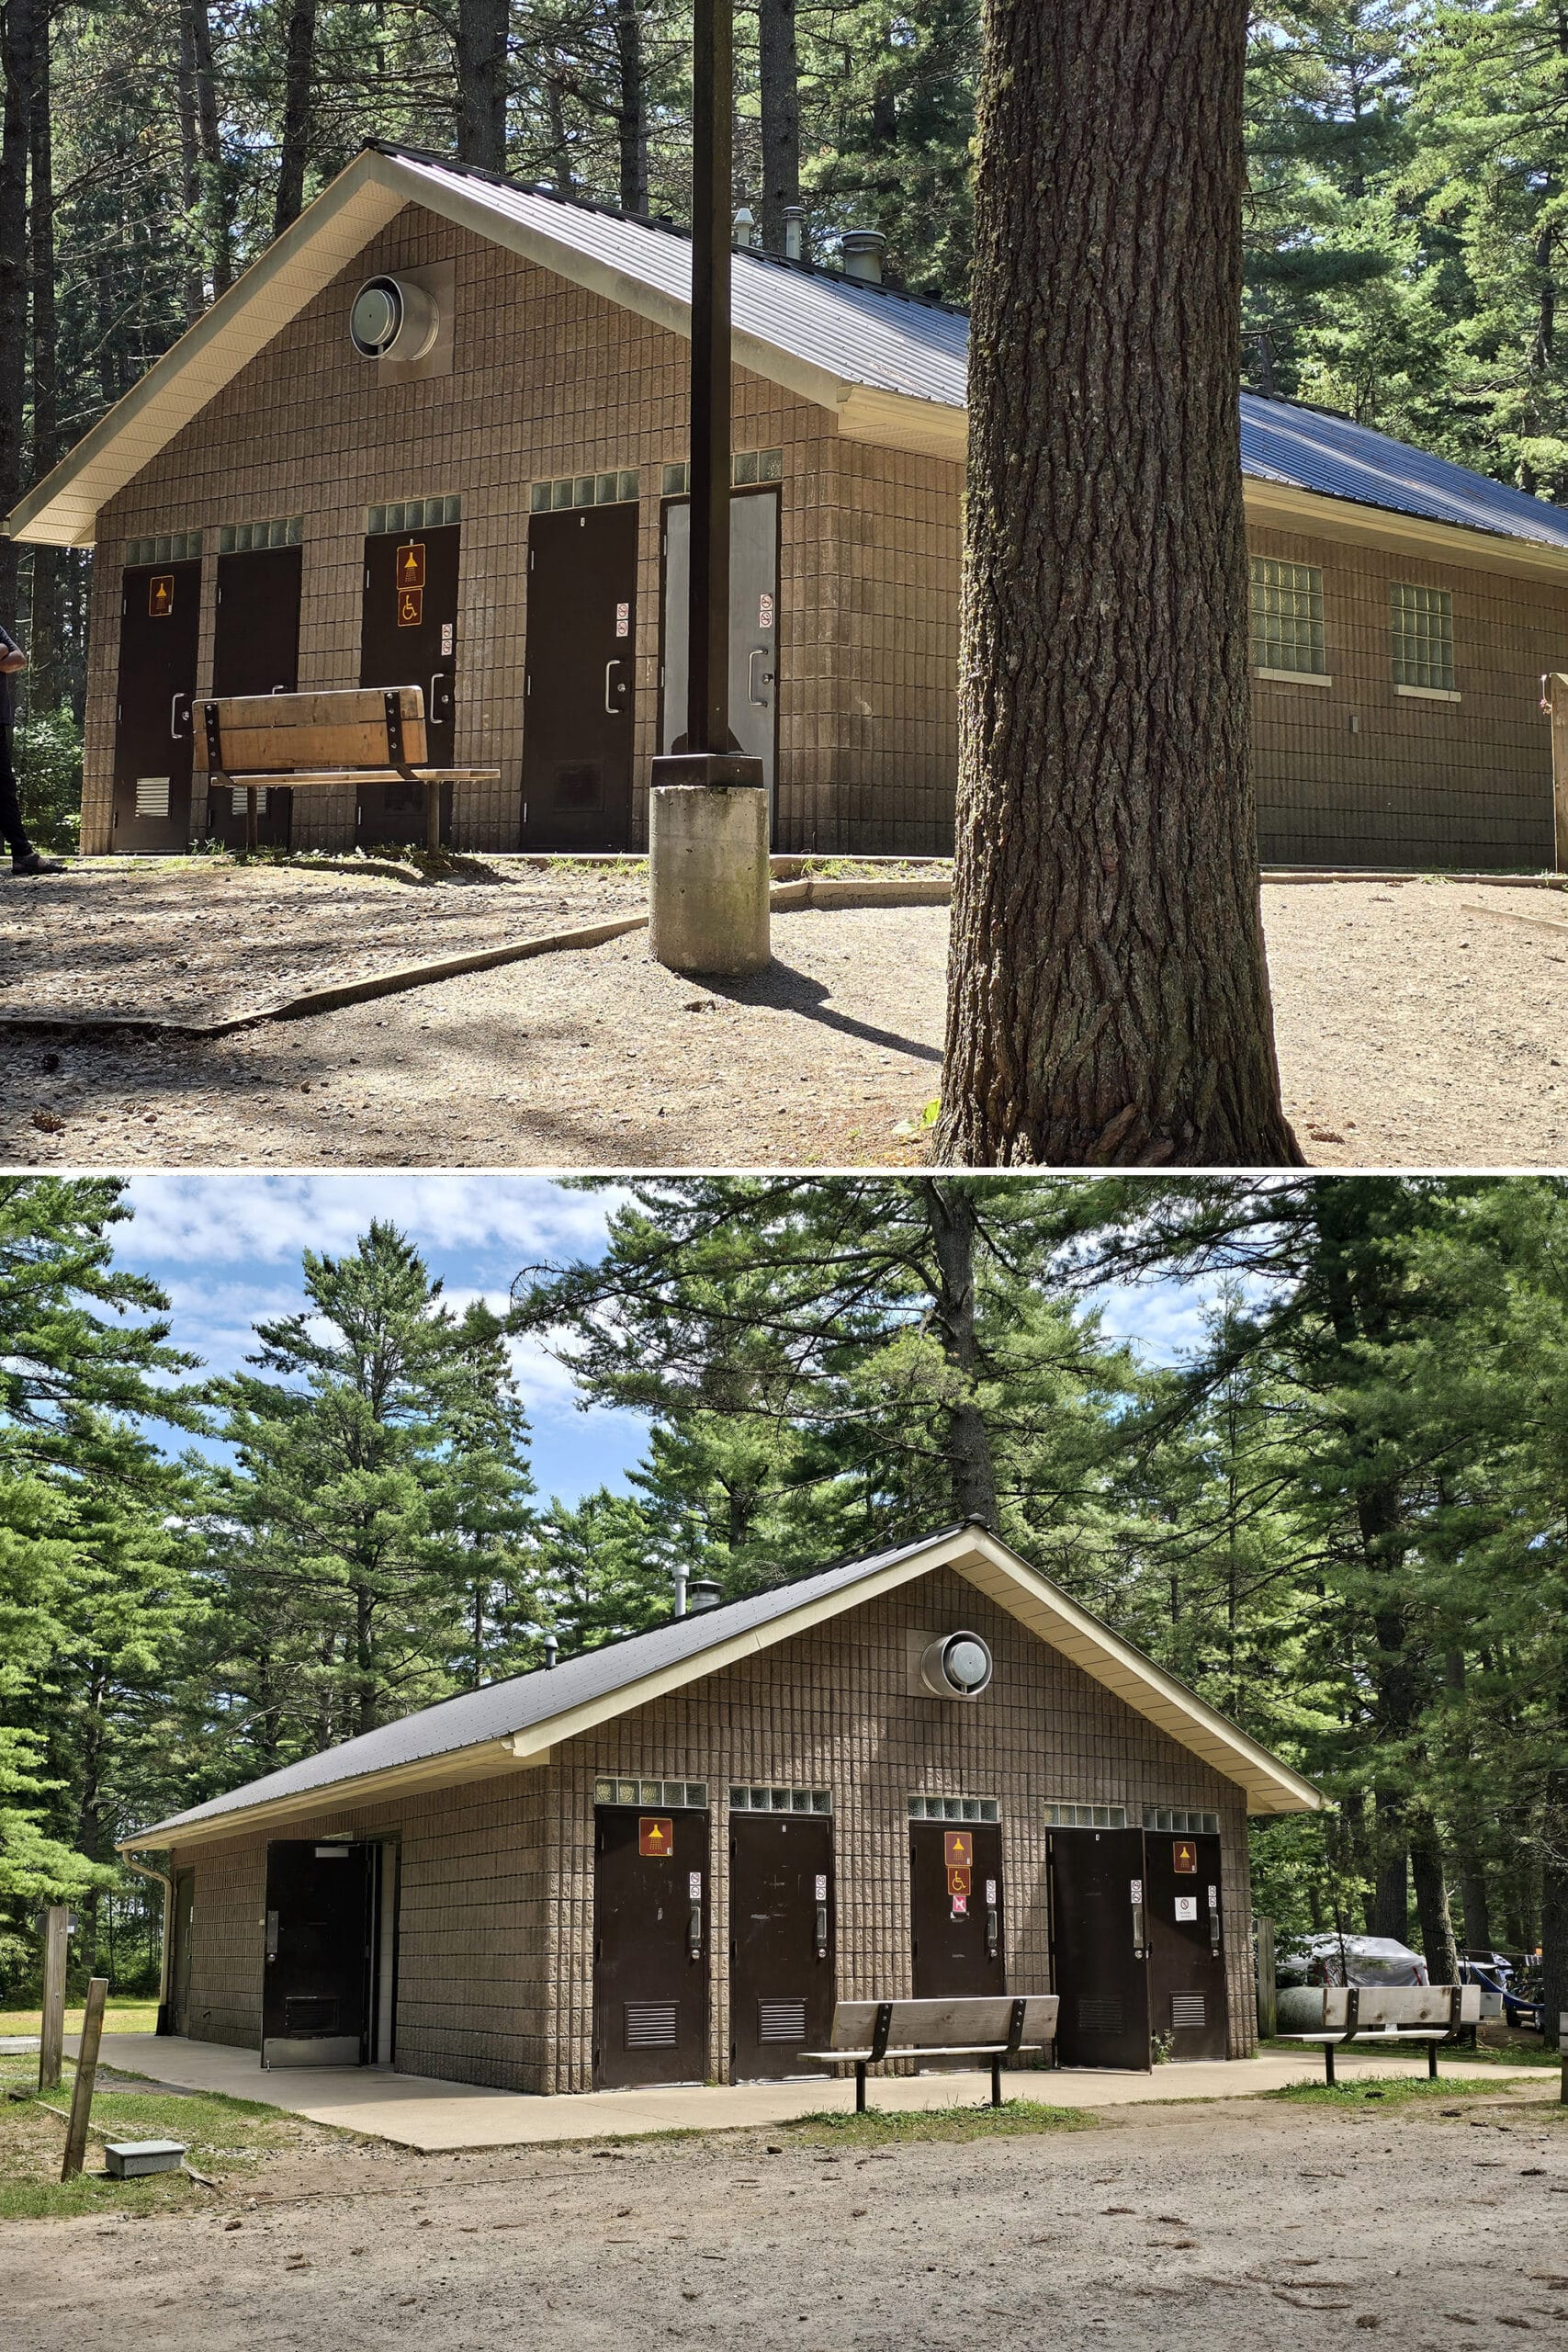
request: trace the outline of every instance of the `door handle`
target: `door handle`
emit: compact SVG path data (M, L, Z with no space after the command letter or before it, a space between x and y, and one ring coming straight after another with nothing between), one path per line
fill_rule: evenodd
M816 1960L822 1961L827 1957L828 1942L828 1907L824 1903L816 1907L815 1954Z
M265 1958L268 1962L276 1961L278 1951L279 1929L279 1914L276 1909L267 1910L265 1917Z
M605 664L604 684L604 708L607 715L615 716L622 715L618 704L612 700L612 693L618 694L624 690L619 686L612 687L612 673L623 666L621 659L617 658L610 661Z
M765 649L752 649L749 658L748 699L755 707L767 707L769 698L766 693L759 694L757 690L758 680L757 664L767 660L767 653ZM771 686L774 678L774 672L765 669L761 679L764 688Z
M1220 1914L1217 1885L1209 1885L1208 1893L1211 1954L1218 1958L1221 1949L1221 1933Z
M1141 1896L1133 1902L1133 1934L1134 1956L1142 1959L1145 1950L1145 1932L1144 1905Z
M694 1903L690 1907L688 1926L688 1948L690 1960L695 1962L700 1959L702 1951L702 1907L700 1903Z
M452 705L452 691L446 673L438 671L431 676L426 715L432 718L444 718L449 714Z
M169 730L171 740L182 740L190 732L192 695L176 692L171 697ZM183 717L185 723L183 727L178 723Z
M998 1908L987 1905L986 1917L986 1939L987 1959L994 1962L998 1956L999 1942L999 1917Z

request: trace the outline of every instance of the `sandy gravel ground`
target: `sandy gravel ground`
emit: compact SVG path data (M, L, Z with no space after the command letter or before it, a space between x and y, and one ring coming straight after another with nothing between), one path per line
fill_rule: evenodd
M1333 2113L1253 2101L1139 2109L1084 2132L842 2152L745 2135L419 2160L357 2148L333 2159L278 2164L196 2217L12 2223L0 2227L0 2301L10 2352L119 2352L128 2344L203 2352L286 2345L354 2352L400 2345L504 2352L549 2344L584 2352L678 2343L772 2352L941 2352L941 2347L1108 2346L1189 2352L1310 2352L1374 2335L1384 2352L1492 2352L1528 2331L1543 2347L1568 2340L1568 2133L1553 2106L1510 2098L1427 2114Z
M776 913L773 969L751 982L711 988L682 980L650 962L644 935L464 978L336 1012L204 1041L71 1038L41 1030L17 1034L0 1127L0 1156L12 1164L909 1165L923 1148L907 1130L939 1090L947 924L942 907ZM1561 1166L1568 1164L1568 896L1492 886L1415 881L1266 886L1265 907L1286 1101L1309 1159L1323 1166ZM541 929L604 912L603 893L628 883L546 876ZM367 882L411 922L447 893ZM449 893L458 906L503 900L514 923L527 892L513 883ZM311 921L341 929L348 916L325 901Z
M636 875L607 868L576 868L563 888L554 870L511 861L483 864L434 886L384 877L197 859L177 864L82 860L62 876L35 880L0 876L0 1013L63 1017L107 1014L206 1022L285 1001L309 989L643 908L646 884Z

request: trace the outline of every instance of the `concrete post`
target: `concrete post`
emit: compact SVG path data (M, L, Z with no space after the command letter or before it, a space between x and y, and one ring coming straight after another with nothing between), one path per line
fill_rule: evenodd
M661 758L655 762L649 820L649 944L655 960L678 972L735 978L762 969L770 963L769 868L769 809L760 761L734 754L725 757L697 753Z

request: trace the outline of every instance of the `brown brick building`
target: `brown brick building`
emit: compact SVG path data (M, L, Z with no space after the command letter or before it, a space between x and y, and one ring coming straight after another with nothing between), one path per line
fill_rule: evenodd
M450 836L475 849L620 850L643 844L649 760L680 729L681 650L664 623L682 592L689 243L679 233L396 149L367 149L8 518L21 539L96 547L83 836L85 851L170 850L235 827L190 761L203 696L289 686L420 684L434 718L434 756L501 769L500 784L454 786ZM1244 396L1243 454L1252 545L1259 841L1264 860L1539 869L1555 857L1549 728L1537 708L1540 674L1568 665L1568 519L1549 506L1335 417ZM952 840L966 321L878 285L742 252L734 266L736 503L731 697L738 734L767 763L781 851L944 853ZM300 848L413 837L419 814L375 786L272 799L266 829ZM350 340L357 289L389 278L405 311L399 339L378 356ZM412 619L399 604L397 563L415 548L423 582Z
M976 1524L970 1524L754 1598L694 1611L656 1630L425 1710L137 1834L125 1849L165 1853L174 1890L166 2022L174 2032L265 2051L264 2064L377 2063L418 2075L548 2093L636 2082L788 2075L827 2035L833 1998L1057 1990L1064 2064L1146 2066L1155 2035L1175 2058L1247 2054L1254 2041L1247 1815L1314 1808L1317 1792Z

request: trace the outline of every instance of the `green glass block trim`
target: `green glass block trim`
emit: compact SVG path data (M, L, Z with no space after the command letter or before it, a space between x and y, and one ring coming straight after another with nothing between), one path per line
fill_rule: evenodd
M706 1782L648 1779L600 1777L594 1781L594 1803L600 1804L654 1806L665 1809L706 1809L708 1802Z
M461 517L461 499L457 495L412 499L368 507L366 531L369 537L400 533L459 524Z
M1044 1824L1052 1827L1091 1827L1125 1828L1128 1823L1125 1805L1110 1805L1083 1803L1054 1801L1046 1804L1043 1809Z
M640 479L637 469L619 469L592 474L535 481L531 487L530 510L536 513L636 502L639 498Z
M832 1794L829 1790L772 1785L764 1786L731 1785L729 1792L729 1804L732 1811L826 1815L832 1813Z
M1326 675L1323 602L1323 573L1319 568L1256 556L1251 559L1251 660L1256 668Z
M1145 1830L1174 1832L1179 1835L1219 1835L1220 1822L1217 1812L1160 1807L1145 1809L1142 1818Z
M1452 597L1449 591L1395 582L1390 587L1393 673L1395 684L1449 693L1454 690Z
M999 1818L998 1801L993 1798L976 1798L916 1794L908 1798L909 1818L944 1821L995 1822Z
M302 545L302 517L296 516L226 525L220 529L220 552L224 554L271 548L296 547Z
M203 534L200 530L138 537L128 542L124 561L127 567L164 564L199 558L203 551Z
M768 450L735 452L732 457L732 485L738 487L778 483L783 480L783 450ZM687 495L690 490L690 462L665 464L662 469L662 494L667 497Z

